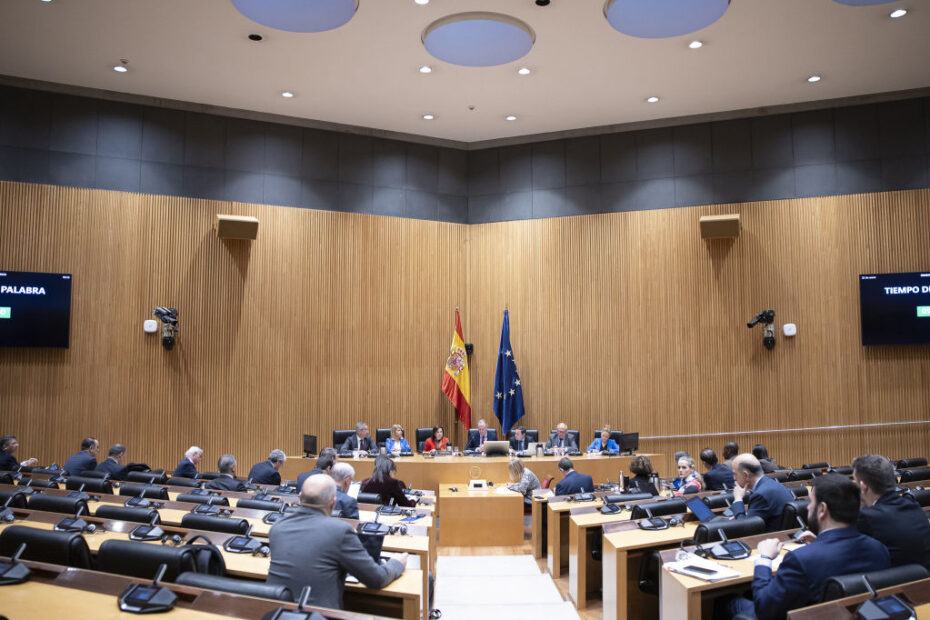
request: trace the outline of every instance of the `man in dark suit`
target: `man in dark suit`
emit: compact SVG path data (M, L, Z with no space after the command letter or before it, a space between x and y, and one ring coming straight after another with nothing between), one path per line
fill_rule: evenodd
M338 460L338 455L335 449L331 448L323 448L319 456L316 461L315 467L310 471L299 474L297 481L297 488L301 489L308 478L313 475L318 474L330 474L334 465Z
M286 455L281 449L276 449L271 451L266 461L254 465L250 470L248 477L254 484L266 484L279 486L281 483L281 478L279 470L286 460Z
M109 449L107 459L97 465L96 470L105 472L109 474L109 478L115 480L124 480L126 473L125 467L122 464L125 456L126 450L125 446L121 444L114 444Z
M793 494L779 482L764 475L759 461L752 454L744 453L734 458L732 465L735 486L733 490L734 500L731 509L735 518L740 519L749 516L760 516L764 519L767 531L775 531L779 529L785 504L794 500ZM744 497L750 492L748 511L745 506Z
M545 447L547 451L556 448L563 448L567 450L577 450L578 448L576 443L573 437L567 433L567 426L564 422L560 422L557 426L556 431L550 435Z
M513 430L513 435L510 439L510 449L516 452L522 452L527 450L529 442L528 438L526 436L526 428L523 426L519 426Z
M772 562L780 553L783 543L774 538L762 541L758 545L752 586L753 600L737 599L731 602L730 609L733 614L741 613L764 620L785 618L789 611L819 602L824 582L832 576L881 570L890 566L888 550L879 542L858 532L854 526L859 513L860 495L858 486L847 478L836 474L827 474L813 479L808 515L808 526L817 536L815 541L787 553L773 578Z
M63 467L70 475L81 476L84 472L95 470L97 466L96 455L99 448L99 444L97 440L91 436L82 440L81 445L81 451L68 458Z
M701 452L700 457L702 463L707 470L703 477L704 481L704 490L724 490L731 489L735 486L733 473L731 468L719 463L716 453L711 448L706 448Z
M198 474L196 467L202 458L203 454L203 450L196 446L191 446L185 454L172 474L172 477L178 477L196 479Z
M331 475L336 484L336 501L332 516L338 516L342 518L359 519L359 512L357 500L349 495L348 491L353 481L355 472L353 467L347 463L343 462L338 462L333 465Z
M473 429L469 429L469 435L465 450L470 451L482 451L486 441L497 441L497 435L496 429L488 429L485 419L479 419L477 426L477 430Z
M17 438L11 435L7 435L0 438L0 471L12 471L16 470L21 466L34 466L38 464L38 460L33 457L22 462L18 462L14 455L19 446Z
M919 563L930 569L930 523L920 505L911 499L896 492L896 481L893 465L884 457L877 455L862 455L853 461L853 478L860 488L862 504L856 526L860 532L876 539L888 548L892 566Z
M270 530L269 541L272 557L266 582L287 586L296 598L305 586L311 586L309 604L334 609L343 609L343 594L347 572L351 574L367 587L374 589L382 588L399 577L404 572L407 560L405 553L382 564L376 563L362 545L354 528L345 521L329 518L336 503L336 484L330 476L317 474L308 478L301 489L300 506L276 522Z
M369 428L367 423L359 422L356 426L356 434L347 438L341 447L340 452L349 452L358 451L365 454L378 451L375 444L369 434Z
M574 470L572 461L568 457L564 457L559 460L558 467L559 471L563 478L557 485L555 491L555 495L571 495L586 492L591 493L594 489L593 478L589 475L579 473Z
M236 458L232 455L227 454L220 457L218 461L218 471L221 475L205 484L205 488L244 492L248 490L247 486L241 481L236 478Z

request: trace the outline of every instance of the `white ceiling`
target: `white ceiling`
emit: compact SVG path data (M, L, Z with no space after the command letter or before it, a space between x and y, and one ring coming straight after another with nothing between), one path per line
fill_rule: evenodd
M357 14L346 26L325 33L301 34L272 30L247 20L226 0L4 0L0 4L0 74L45 81L468 142L919 88L930 86L930 0L911 0L869 7L848 7L829 0L735 0L721 21L693 35L662 40L634 39L612 30L603 16L604 0L552 0L550 7L537 7L533 0L433 0L425 7L408 0L360 0ZM506 13L526 21L536 32L535 48L519 62L488 68L454 67L431 58L419 39L427 24L447 14L481 10ZM911 9L906 17L892 21L887 14L899 5ZM122 58L128 59L130 71L120 75L111 69ZM707 45L691 51L686 44L696 37ZM528 65L534 73L522 78L515 69ZM805 80L813 72L824 78L813 86ZM265 36L259 44L246 39L253 32ZM428 76L417 71L424 63L435 68ZM279 95L284 89L297 93L289 101ZM644 102L652 94L662 98L658 105ZM424 112L437 115L433 122L421 119ZM506 114L518 115L517 122L504 121Z

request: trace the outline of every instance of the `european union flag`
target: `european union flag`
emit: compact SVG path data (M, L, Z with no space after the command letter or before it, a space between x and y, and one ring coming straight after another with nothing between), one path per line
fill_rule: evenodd
M509 315L506 309L504 314L500 344L495 381L493 407L496 417L500 420L502 432L507 433L525 413L521 382L517 369L510 341Z

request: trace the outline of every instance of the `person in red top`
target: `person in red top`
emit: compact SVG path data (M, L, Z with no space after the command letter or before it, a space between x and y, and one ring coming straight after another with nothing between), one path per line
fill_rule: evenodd
M439 450L447 450L449 441L448 438L444 437L444 428L441 426L434 426L432 430L432 437L426 439L424 446L424 451L429 452Z

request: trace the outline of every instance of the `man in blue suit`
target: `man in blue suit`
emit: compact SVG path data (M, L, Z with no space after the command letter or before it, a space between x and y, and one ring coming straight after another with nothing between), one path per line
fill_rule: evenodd
M731 509L735 518L740 519L749 516L759 516L764 519L767 531L777 531L780 527L784 505L794 500L793 494L779 482L764 475L761 464L752 454L745 453L734 458L732 464L735 486L733 491L734 499ZM751 490L751 495L748 500L748 511L746 510L744 498Z
M477 430L471 428L465 450L470 451L478 451L483 450L484 443L487 441L497 441L497 435L496 429L488 429L485 419L479 419L477 426Z
M509 441L511 450L518 452L522 452L528 450L529 439L526 435L526 428L523 426L517 426L513 431L512 436Z
M753 600L735 598L730 605L730 610L734 615L740 613L763 620L784 619L789 611L820 602L824 582L832 576L881 570L890 567L889 551L879 542L858 532L854 526L859 515L860 497L859 487L846 477L836 474L827 474L813 479L808 515L808 526L817 536L816 540L787 554L773 577L772 562L780 553L783 544L777 539L768 539L758 543L752 587Z
M705 490L725 490L734 488L735 485L733 472L731 467L723 465L718 462L718 458L714 450L707 448L700 453L700 459L707 470L703 477Z
M249 472L247 479L252 481L255 484L265 484L279 486L281 483L281 477L279 470L286 460L286 455L281 449L276 449L271 451L266 461L253 465Z
M109 449L107 459L97 465L96 470L106 472L111 480L124 480L126 473L126 469L122 464L125 457L126 449L124 445L120 444L114 444Z
M349 495L348 492L353 480L355 472L353 467L347 463L343 462L338 462L333 465L330 474L336 484L336 502L333 511L333 516L338 516L342 518L359 519L359 512L357 500Z
M563 479L557 485L555 491L555 495L571 495L586 492L591 493L594 489L593 478L589 475L579 473L574 470L572 461L568 457L564 457L559 460L558 467Z
M185 457L181 460L176 468L173 472L172 477L190 478L195 479L198 474L196 466L202 458L203 454L203 450L196 446L191 446L185 454Z
M68 458L63 467L70 475L77 476L81 476L84 472L95 470L97 466L96 455L99 448L99 444L97 440L91 436L82 440L81 449L82 450Z

